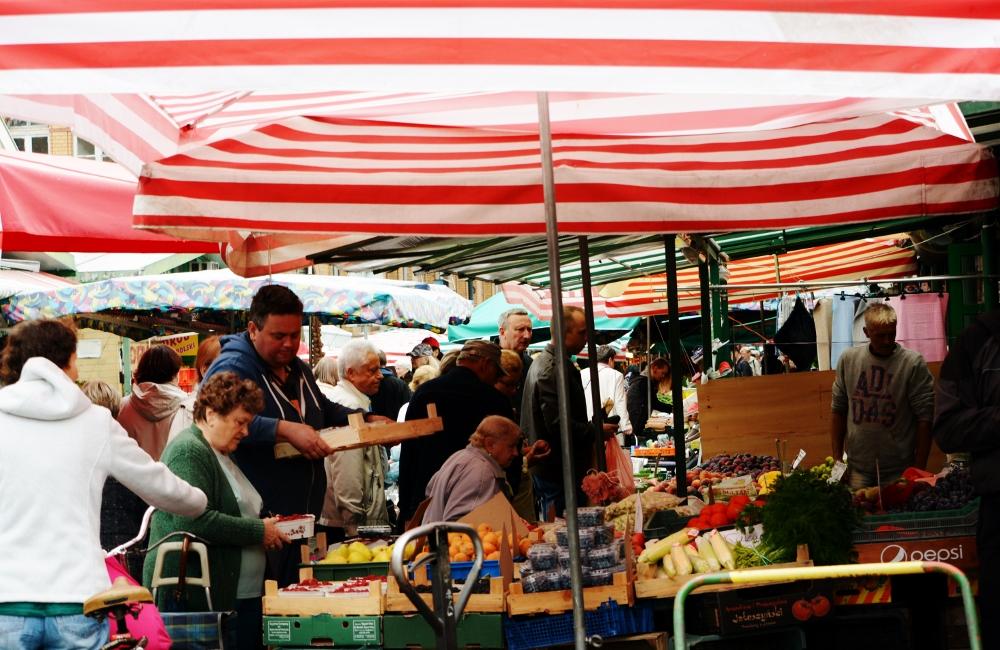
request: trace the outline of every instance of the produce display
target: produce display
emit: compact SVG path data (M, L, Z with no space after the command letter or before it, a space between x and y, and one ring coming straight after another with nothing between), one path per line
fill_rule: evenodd
M681 505L682 501L679 497L660 491L648 490L638 495L631 495L605 508L604 516L606 521L614 526L615 530L622 533L631 533L635 528L636 498L641 499L643 515L646 522L656 512L673 509Z
M375 562L376 563L389 563L395 544L381 544L371 547L360 541L354 541L329 548L325 557L317 562L321 564L354 564ZM411 542L404 550L404 560L412 559L416 547Z
M362 577L355 577L342 581L325 581L309 578L280 589L278 593L282 596L301 597L312 597L316 596L337 597L356 595L368 595L370 591L370 585L374 582L381 582L384 589L385 576L364 576Z
M719 474L724 477L748 474L755 480L761 472L780 470L780 462L777 458L767 455L755 455L747 453L739 454L719 454L704 462L701 466L702 470Z
M585 587L608 585L612 584L614 573L626 571L623 540L616 538L614 526L606 522L607 509L590 507L577 509L577 519L581 526L577 531L580 553L582 578ZM535 544L526 550L527 563L521 568L521 585L525 594L570 589L570 576L568 543L569 539L566 526L556 526L545 533L546 543ZM634 515L634 495L632 505Z
M853 495L854 504L867 513L930 512L960 508L974 499L975 496L967 468L955 468L932 483L915 470L907 470L901 478L885 485L857 489Z
M760 507L765 503L759 500L755 501L744 495L736 495L727 502L708 505L703 508L697 517L690 519L687 523L687 527L701 530L724 527L735 524L747 507L753 505Z
M823 463L813 466L808 471L818 478L825 480L830 479L835 462L832 456L827 456Z
M695 573L707 573L722 570L732 570L736 568L732 545L715 529L700 535L698 530L691 528L686 528L669 536L648 544L642 554L637 558L637 562L656 566L656 578L669 578L682 577Z

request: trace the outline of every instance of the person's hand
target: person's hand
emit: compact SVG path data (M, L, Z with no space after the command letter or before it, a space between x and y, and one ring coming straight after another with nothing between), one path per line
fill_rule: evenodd
M547 458L551 452L551 446L544 440L538 440L530 446L525 446L524 456L526 465L531 466L538 462Z
M278 427L278 437L291 444L308 459L320 459L332 454L334 450L327 444L311 426L305 424L286 421L280 421Z
M365 421L368 423L395 423L395 421L387 417L375 414L370 413L365 415Z
M291 541L286 534L281 531L277 528L278 517L271 517L263 519L264 527L264 536L263 545L266 550L278 550L286 543Z

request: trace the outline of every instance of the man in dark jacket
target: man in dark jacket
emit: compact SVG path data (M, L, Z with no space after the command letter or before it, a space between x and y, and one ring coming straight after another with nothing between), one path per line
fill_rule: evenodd
M563 312L564 350L557 353L552 342L534 359L525 381L520 417L521 428L532 443L538 440L546 440L552 452L531 468L536 499L539 503L542 519L550 519L550 515L562 516L565 509L565 495L563 483L564 466L558 413L560 398L556 384L556 363L563 363L566 367L571 438L574 450L574 482L577 487L578 504L585 505L585 497L580 488L583 477L591 466L597 437L592 424L587 418L586 403L580 372L572 364L569 357L580 352L587 341L587 327L583 310L577 307L566 307ZM615 435L617 424L604 423L604 434Z
M406 383L396 376L394 372L386 367L387 361L385 353L379 349L378 353L382 378L377 393L371 398L371 412L378 415L383 416L395 421L402 406L410 401L412 397L412 393Z
M995 311L981 316L959 336L942 365L936 389L936 416L933 427L933 438L945 453L967 452L971 454L971 479L976 492L981 497L977 533L977 553L979 561L979 602L982 613L981 623L983 648L1000 647L1000 619L994 614L1000 610L1000 311Z
M670 374L670 366L666 359L662 358L652 359L646 370L636 376L629 385L626 397L626 406L631 424L633 433L637 438L642 436L645 430L645 425L649 416L649 393L652 388L654 398L660 383ZM650 378L652 378L652 387L650 385Z
M495 344L479 340L465 342L454 368L444 375L420 385L414 394L406 413L406 420L427 418L427 404L435 404L444 429L430 436L403 442L400 450L399 475L400 523L405 525L412 517L423 500L430 479L451 455L467 446L469 438L486 416L495 415L511 418L513 414L507 399L493 387L497 379L503 372L500 363L500 348Z
M263 411L254 417L249 427L249 434L232 454L234 460L263 498L263 511L274 515L312 514L319 516L322 508L326 486L323 458L334 451L317 433L317 429L346 425L349 410L324 398L308 365L296 357L301 336L303 305L292 291L282 285L264 285L252 299L247 332L224 337L221 342L221 352L206 372L205 379L218 372L231 371L258 384L263 391L265 403ZM269 555L267 575L285 585L297 581L298 546L293 544ZM276 442L288 442L301 452L303 456L278 460L273 456Z

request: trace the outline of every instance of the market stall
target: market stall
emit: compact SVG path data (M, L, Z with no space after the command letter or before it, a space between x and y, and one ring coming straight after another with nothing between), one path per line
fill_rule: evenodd
M906 118L874 116L878 111L913 108L944 99L1000 97L991 6L923 4L911 15L890 2L864 8L840 5L816 15L796 4L775 2L734 17L724 9L635 8L518 5L499 12L464 6L317 8L256 13L259 8L192 17L190 7L164 12L156 34L116 30L101 11L74 13L75 33L104 34L102 45L33 38L64 17L49 6L36 7L5 33L16 34L0 78L1 91L82 92L87 96L4 96L0 109L11 114L59 116L137 171L146 163L135 215L140 226L273 248L274 264L303 259L303 249L267 237L323 234L322 250L357 243L358 234L548 234L556 345L562 341L556 230L573 233L710 231L720 228L745 229L988 210L996 205L995 166L984 150ZM570 508L567 529L575 644L583 648L585 632L578 514ZM270 88L273 94L226 92L195 97L133 95L155 88L166 93L215 93L220 73L234 86ZM298 19L319 30L285 48L290 22ZM771 183L749 184L728 172L751 169L753 178L771 165ZM324 80L331 78L363 94L320 92ZM523 87L552 91L556 129L550 134L549 94L521 95ZM802 169L802 158L825 158L826 167ZM398 92L457 91L463 94L399 96ZM674 90L672 95L637 95L660 87ZM563 447L568 457L570 441L563 412ZM360 141L379 152L358 155ZM674 285L669 311L679 312ZM230 237L234 228L259 235ZM735 152L756 150L749 160ZM797 142L801 151L780 150Z

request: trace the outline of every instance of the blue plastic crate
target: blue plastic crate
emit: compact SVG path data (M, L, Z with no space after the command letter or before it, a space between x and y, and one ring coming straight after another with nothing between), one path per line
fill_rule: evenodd
M573 613L569 612L564 614L541 616L505 617L504 628L508 650L526 650L570 643L574 642ZM623 607L610 600L594 611L585 612L585 624L587 636L598 635L606 639L612 637L645 633L653 630L653 610L650 604L637 605L633 607Z
M472 561L464 562L451 562L451 577L453 581L460 581L464 582L467 578L473 565ZM498 560L484 560L478 577L488 576L493 577L501 577L500 565ZM428 581L433 579L431 566L429 562L426 567Z

